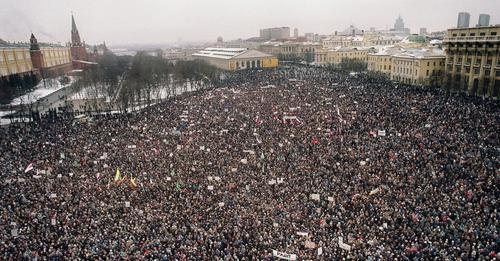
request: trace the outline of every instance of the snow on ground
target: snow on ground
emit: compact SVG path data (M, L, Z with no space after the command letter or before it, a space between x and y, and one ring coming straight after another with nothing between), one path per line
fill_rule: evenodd
M63 88L70 86L75 82L76 78L73 76L67 76L70 80L68 84L61 84L58 79L59 78L53 79L45 79L40 82L37 86L35 86L34 90L21 96L14 99L9 105L13 105L28 104L33 103L40 99L49 95Z

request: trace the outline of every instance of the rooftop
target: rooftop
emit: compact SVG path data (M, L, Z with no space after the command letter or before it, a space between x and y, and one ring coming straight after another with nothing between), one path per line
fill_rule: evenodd
M0 48L30 48L30 43L26 42L21 42L13 43L2 41L0 41ZM38 43L40 47L64 47L63 45L50 43Z
M250 50L246 48L207 48L191 55L198 57L205 57L222 59L243 58L247 58L268 57L272 57L272 55L266 54L262 52L255 50Z

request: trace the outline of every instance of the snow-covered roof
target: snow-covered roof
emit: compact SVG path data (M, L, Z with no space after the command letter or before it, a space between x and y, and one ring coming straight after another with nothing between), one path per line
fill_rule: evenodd
M445 55L444 50L440 49L434 49L436 48L429 49L424 48L420 49L408 49L403 52L399 54L394 55L395 57L408 58L414 58L418 59L427 58L440 58L445 57Z
M255 50L251 50L244 48L207 48L191 55L195 57L204 57L221 59L242 58L253 58L265 57L269 57L273 56L262 52Z
M78 60L73 60L73 62L75 62L85 64L97 65L97 63L88 61Z

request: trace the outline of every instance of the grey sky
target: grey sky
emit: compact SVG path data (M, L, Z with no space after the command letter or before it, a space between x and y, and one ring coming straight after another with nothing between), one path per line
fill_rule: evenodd
M500 0L247 0L243 1L237 0L1 0L2 4L0 11L0 39L12 41L27 41L32 30L42 42L66 42L70 40L70 11L74 12L75 18L81 37L89 43L98 43L105 41L110 44L155 43L163 43L174 42L180 39L187 41L196 41L215 40L218 35L223 36L225 40L257 36L259 28L278 26L298 27L300 33L313 32L324 34L331 33L336 30L342 30L352 24L363 29L374 27L380 29L391 28L398 14L402 15L406 26L416 33L419 27L427 27L429 31L442 30L456 25L458 11L466 11L471 13L471 25L477 23L479 13L487 13L491 15L491 24L500 24Z

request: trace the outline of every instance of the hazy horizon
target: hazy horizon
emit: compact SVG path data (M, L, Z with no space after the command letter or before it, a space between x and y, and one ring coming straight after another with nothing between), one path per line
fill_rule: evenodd
M500 6L497 0L442 0L438 1L424 0L363 0L341 1L311 0L307 1L295 0L286 1L270 0L241 1L219 0L174 0L170 1L152 0L139 1L127 0L118 1L106 0L92 0L88 1L64 0L42 1L29 0L23 1L5 0L4 8L0 10L0 39L8 41L28 41L32 31L41 42L57 42L64 43L70 41L71 19L72 11L82 39L91 44L101 43L105 40L108 45L158 44L174 43L179 41L194 42L215 41L218 36L222 36L225 40L243 39L258 36L259 29L278 26L289 26L293 35L293 28L298 28L300 36L307 32L327 34L343 30L352 24L359 28L367 30L371 27L378 29L391 29L398 15L402 16L406 27L410 28L412 33L417 33L420 27L426 27L428 32L444 30L456 26L458 12L465 11L471 14L471 26L475 26L480 13L491 14L490 24L500 24Z

